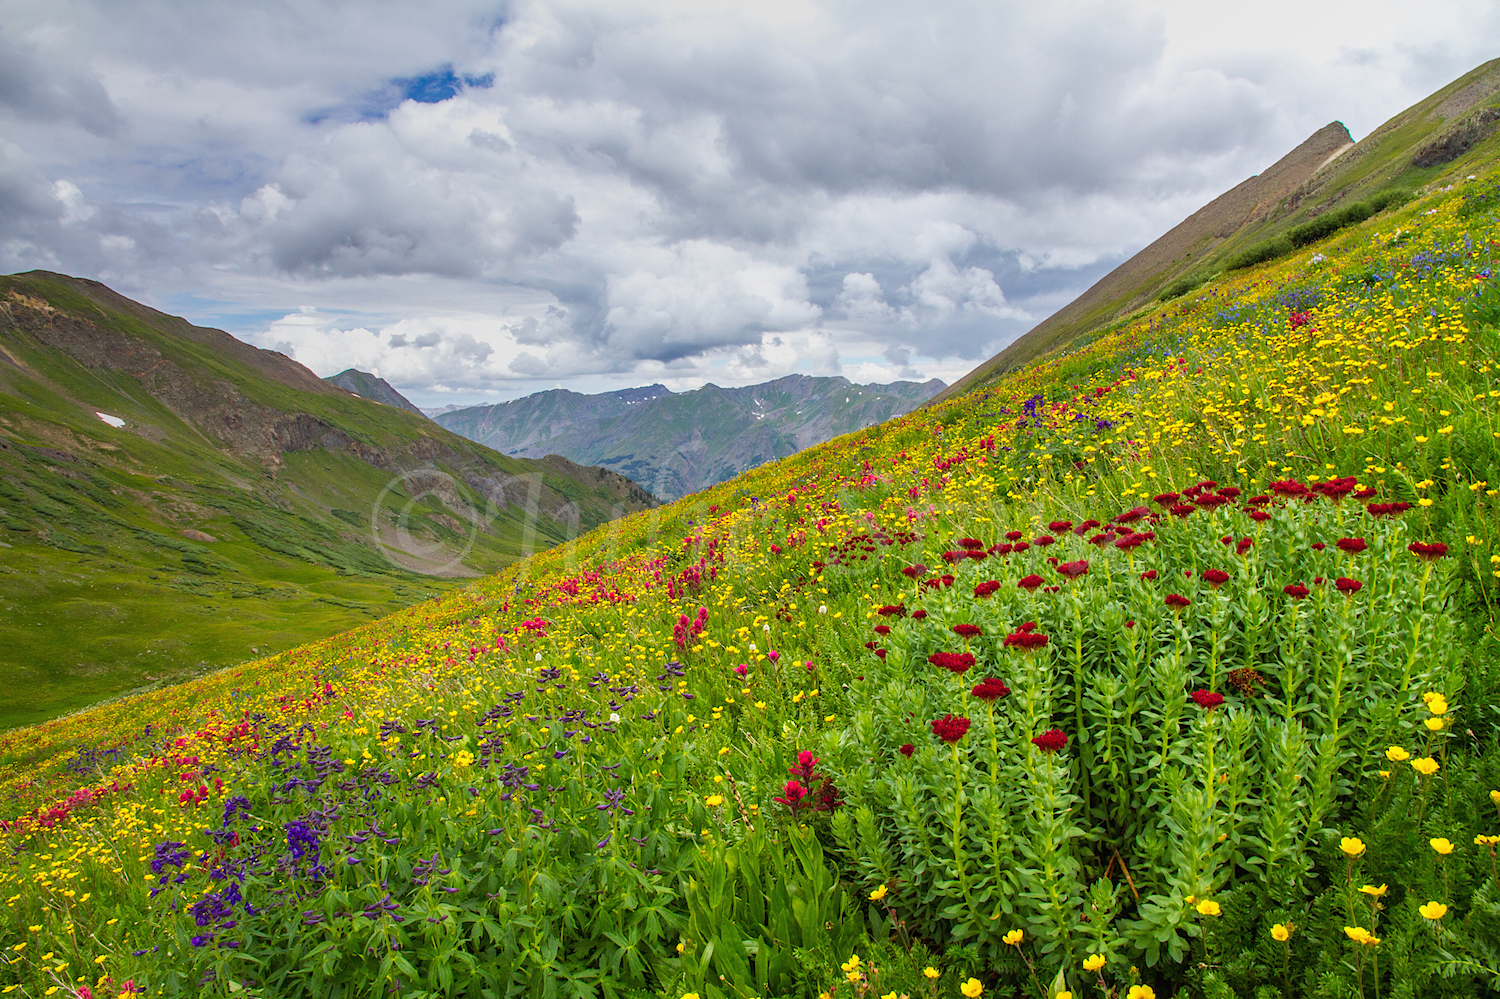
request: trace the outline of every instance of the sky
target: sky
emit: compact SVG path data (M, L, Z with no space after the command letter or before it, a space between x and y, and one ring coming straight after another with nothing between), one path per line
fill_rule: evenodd
M1500 52L1500 6L1490 0L1204 3L1200 0L845 2L374 0L0 0L0 273L43 268L99 280L125 295L289 355L324 377L350 366L377 373L422 407L506 400L557 386L587 393L659 382L673 389L750 384L797 372L870 382L961 377L1216 195L1269 165L1323 125L1340 119L1356 138Z

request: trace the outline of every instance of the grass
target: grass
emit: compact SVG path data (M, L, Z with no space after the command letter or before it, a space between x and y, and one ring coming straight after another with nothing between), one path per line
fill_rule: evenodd
M1491 175L1419 198L1280 260L1229 274L965 397L829 442L668 506L622 519L435 599L284 653L0 737L0 786L11 865L0 867L0 926L18 941L0 975L26 996L63 988L231 996L463 995L729 997L1012 996L1458 997L1500 987L1500 640L1500 299Z

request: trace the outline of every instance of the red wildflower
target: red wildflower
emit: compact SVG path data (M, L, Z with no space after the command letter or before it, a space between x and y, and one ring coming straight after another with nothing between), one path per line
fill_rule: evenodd
M942 558L947 562L951 564L966 559L970 553L965 550L953 550L942 553Z
M929 663L957 674L962 674L975 665L975 656L971 653L934 652L928 658Z
M1392 516L1401 514L1411 509L1411 503L1398 501L1385 503L1372 503L1366 506L1367 512L1374 516Z
M1040 576L1036 574L1029 574L1018 581L1018 587L1025 589L1030 592L1033 591L1044 583L1044 579Z
M985 547L982 541L974 538L962 538L957 541L958 546L964 549L971 550L981 549Z
M877 613L882 616L892 616L901 617L905 616L907 612L904 604L899 604L895 605L886 605L878 608Z
M911 617L915 620L919 620L927 617L928 613L925 609L919 609L912 612Z
M1169 512L1175 516L1180 517L1184 517L1194 512L1198 507L1188 503L1176 503L1169 508Z
M1073 522L1068 519L1049 522L1048 527L1050 531L1057 533L1062 533L1070 530L1073 526Z
M1304 485L1294 480L1278 480L1270 483L1268 488L1277 495L1286 498L1303 498L1310 495L1310 490Z
M1149 540L1148 533L1134 533L1122 536L1116 539L1113 543L1115 548L1127 551L1139 546Z
M1357 554L1366 550L1368 546L1365 538L1343 538L1336 542L1336 547L1341 551L1347 554Z
M1011 531L1006 533L1005 537L1007 541L1014 542L1021 540L1024 537L1023 532L1019 531Z
M1230 503L1232 500L1219 494L1211 493L1199 497L1195 502L1198 507L1210 509Z
M1024 628L1008 635L1003 642L1005 648L1015 648L1028 652L1045 647L1048 643L1048 637Z
M1188 598L1175 593L1170 593L1164 598L1166 605L1179 609L1188 607L1191 602Z
M783 795L774 797L774 801L789 808L794 815L802 808L811 804L807 800L809 789L805 787L797 780L788 780L784 786Z
M1228 486L1218 490L1219 495L1227 497L1231 499L1236 499L1243 493L1240 489L1232 486Z
M1240 540L1235 546L1236 554L1243 556L1254 544L1253 538L1245 537Z
M919 563L918 564L905 567L901 570L902 574L914 579L925 574L930 571L929 567Z
M1056 571L1071 580L1075 580L1088 572L1089 564L1088 560L1079 560L1060 564L1056 567Z
M972 638L977 637L981 634L981 629L977 626L966 623L962 623L951 626L951 629L954 633L967 640Z
M1440 543L1432 543L1414 542L1407 546L1409 551L1427 561L1432 561L1447 554L1448 548L1446 544Z
M1204 689L1194 691L1191 695L1192 700L1201 708L1211 711L1224 703L1224 695Z
M1176 492L1168 492L1154 496L1152 501L1163 507L1168 507L1177 502L1181 499L1181 494Z
M981 599L987 598L999 589L1001 585L997 580L989 580L977 584L974 588L974 596Z
M1312 549L1320 552L1326 549L1326 544L1321 542L1316 542L1311 545Z
M1069 738L1059 729L1053 728L1032 739L1031 742L1044 752L1050 753L1062 750L1066 747Z
M1217 589L1230 578L1228 573L1217 569L1208 569L1201 576L1210 583L1213 588Z
M935 719L931 722L932 733L946 743L955 743L965 735L969 729L971 724L970 719L966 717L958 717L951 714L947 714L941 718Z
M797 754L797 764L787 770L789 775L803 781L811 781L817 779L816 767L820 760L809 751L803 750Z
M1101 526L1100 521L1093 519L1089 519L1078 525L1073 528L1073 534L1081 537L1090 530Z
M972 689L972 695L988 703L1007 696L1011 693L1010 688L1000 679L991 677L984 680Z
M1310 593L1308 587L1298 584L1289 584L1283 587L1283 592L1287 595L1299 600L1306 598Z
M1352 495L1356 500L1364 500L1372 498L1378 493L1373 487L1367 487L1355 491Z
M890 627L885 625L878 625L874 627L875 633L882 636L889 635L891 631Z
M1056 539L1050 535L1040 535L1034 542L1037 547L1046 547L1055 543Z
M1346 577L1338 577L1335 581L1336 588L1341 592L1350 595L1359 591L1363 586L1362 582Z
M1141 573L1140 578L1145 581L1155 580L1158 576L1157 570L1151 569L1152 570L1147 570Z
M909 757L914 753L915 746L910 743L906 743L899 748L899 752L904 756Z
M1271 518L1271 514L1263 510L1257 509L1253 509L1248 512L1251 519L1257 522L1263 522Z
M1150 512L1148 508L1144 506L1137 506L1120 514L1113 518L1113 523L1120 524L1129 524L1148 516Z

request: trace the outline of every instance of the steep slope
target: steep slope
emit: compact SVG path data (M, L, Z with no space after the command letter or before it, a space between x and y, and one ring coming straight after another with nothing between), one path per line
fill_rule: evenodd
M469 408L436 416L438 424L508 454L533 457L556 453L582 463L611 468L669 499L724 481L745 470L908 411L944 387L940 380L859 386L845 379L792 375L759 385L733 389L710 385L689 393L673 394L660 385L592 396L556 389L498 405Z
M968 392L1161 299L1183 294L1225 271L1278 257L1399 203L1443 174L1451 163L1463 156L1465 171L1479 171L1500 160L1500 61L1486 63L1393 118L1355 144L1339 121L1325 126L1261 174L1251 177L1203 207L1096 283L1080 296L934 398L938 402Z
M389 383L373 374L350 368L323 380L360 396L360 397L422 415L421 410L394 389Z
M326 634L418 600L618 515L652 505L648 495L618 474L557 459L541 462L507 457L444 430L421 415L362 399L323 381L293 360L141 306L97 283L44 272L0 278L0 635L0 669L13 680L0 695L0 726L34 719L152 680L180 677L201 663L224 663Z

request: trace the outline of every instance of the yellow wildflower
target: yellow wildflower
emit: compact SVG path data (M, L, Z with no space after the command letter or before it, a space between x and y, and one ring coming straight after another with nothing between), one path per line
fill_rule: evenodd
M1383 896L1387 893L1388 887L1385 883L1379 886L1365 885L1359 890L1363 893L1375 897L1379 897Z
M961 993L968 999L978 999L982 994L984 990L982 984L976 978L970 978L960 986Z
M942 973L933 967L929 966L923 969L923 975L930 980L936 980L940 975Z
M705 797L705 804L709 807L719 807L724 803L725 799L722 795L716 794Z
M1393 745L1386 750L1386 755L1389 760L1393 762L1401 762L1410 759L1410 753L1402 747Z
M1096 972L1105 966L1106 962L1106 958L1101 954L1090 954L1083 963L1083 968L1089 972Z
M1154 991L1150 986L1137 984L1130 987L1126 999L1156 999L1156 995Z
M1436 772L1439 768L1438 762L1434 759L1430 757L1424 757L1411 761L1411 766L1425 776L1430 776Z
M869 895L869 899L872 901L879 901L883 899L887 893L887 887L885 884L881 884L878 888L872 891Z
M1351 858L1357 857L1364 853L1366 848L1364 843L1358 837L1342 837L1339 846L1341 851Z
M1197 903L1196 910L1200 915L1207 916L1217 916L1221 915L1221 908L1217 902L1209 899L1205 899Z
M1005 934L1003 939L1006 944L1018 947L1024 938L1024 934L1022 930L1018 929L1013 929Z
M1454 849L1454 845L1446 838L1434 838L1429 840L1431 848L1440 855L1447 855L1452 853Z
M1448 906L1442 903L1435 901L1430 901L1427 903L1419 906L1419 912L1424 918L1435 921L1442 919L1446 914L1448 910Z
M1275 923L1271 929L1271 934L1274 939L1279 942L1286 942L1289 938L1294 927L1292 924Z
M1442 730L1444 726L1444 719L1440 717L1431 717L1424 720L1424 724L1427 729L1434 732Z

